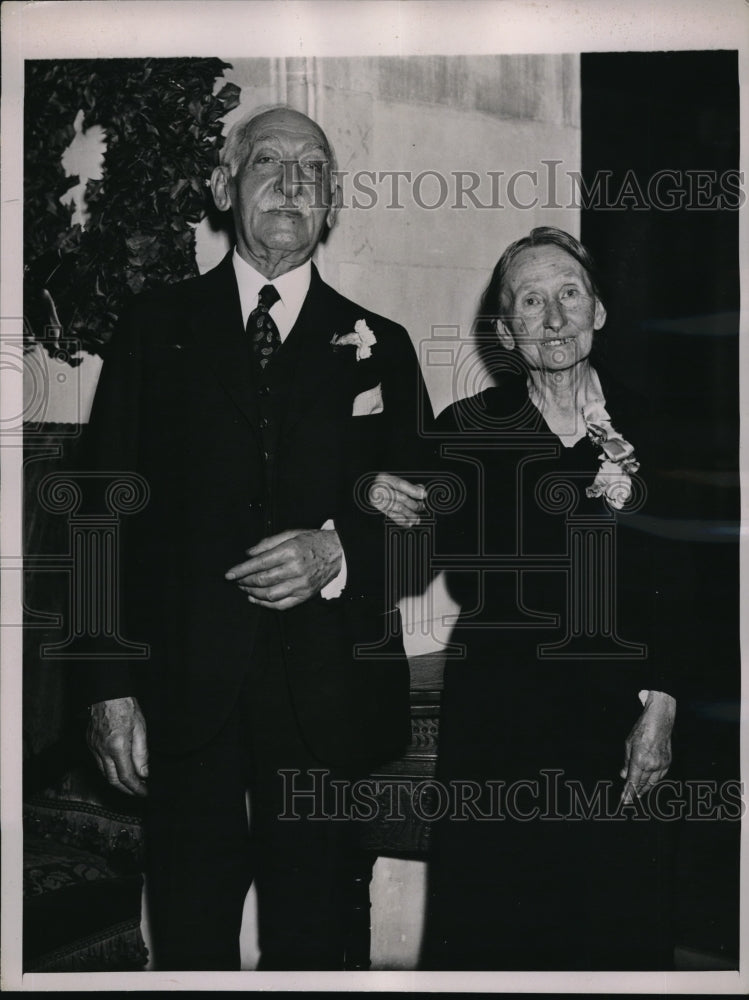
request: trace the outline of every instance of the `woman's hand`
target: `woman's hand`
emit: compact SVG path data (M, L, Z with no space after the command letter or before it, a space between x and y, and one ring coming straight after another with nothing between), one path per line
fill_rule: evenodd
M671 764L671 736L676 710L676 700L664 692L650 691L644 708L625 742L625 761L619 775L626 780L622 796L622 801L631 801L634 796L640 796L664 778Z
M379 473L369 488L369 502L395 524L409 527L417 525L425 508L426 488L422 485L412 483L395 475Z

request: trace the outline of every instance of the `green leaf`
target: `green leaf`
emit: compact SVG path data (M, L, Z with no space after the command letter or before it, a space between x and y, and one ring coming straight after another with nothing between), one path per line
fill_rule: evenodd
M226 82L214 96L215 81L230 64L215 58L167 58L163 59L63 60L29 60L25 67L25 143L24 222L26 259L33 259L58 246L75 262L61 302L69 312L65 326L81 338L82 350L98 352L109 337L114 321L131 295L160 282L180 280L196 273L192 225L206 215L206 190L202 181L215 162L223 115L239 103L240 87ZM88 182L86 194L90 217L85 231L70 225L72 210L57 199L76 182L65 177L59 159L74 136L73 119L83 105L85 127L100 123L107 135L102 179Z

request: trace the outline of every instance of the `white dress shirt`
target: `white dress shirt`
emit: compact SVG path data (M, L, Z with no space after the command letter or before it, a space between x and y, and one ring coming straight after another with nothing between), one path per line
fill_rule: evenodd
M245 328L250 313L257 307L259 292L265 285L272 284L281 297L268 311L277 326L282 345L296 322L309 289L311 278L311 261L307 261L298 267L271 280L264 276L241 257L235 246L232 261L239 292L243 324ZM338 575L321 589L321 597L328 599L338 597L346 585L347 569L345 554L342 553L341 569ZM331 518L322 525L322 530L335 530L335 525Z
M268 310L278 329L282 344L296 322L309 289L311 278L311 261L307 261L299 267L269 281L266 277L241 258L235 247L232 261L239 291L243 323L245 327L250 313L257 307L259 291L266 285L270 284L275 287L281 298Z

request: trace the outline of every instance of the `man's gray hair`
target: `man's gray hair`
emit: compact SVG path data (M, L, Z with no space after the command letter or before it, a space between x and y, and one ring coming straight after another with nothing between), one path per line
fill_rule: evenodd
M243 165L250 148L250 134L255 121L260 117L274 111L290 111L299 114L305 114L290 106L280 103L259 106L251 111L248 115L240 119L230 128L219 154L219 161L221 165L228 166L230 174L233 178ZM318 123L314 122L320 130L325 142L331 169L331 184L335 185L336 159L334 149L323 129Z

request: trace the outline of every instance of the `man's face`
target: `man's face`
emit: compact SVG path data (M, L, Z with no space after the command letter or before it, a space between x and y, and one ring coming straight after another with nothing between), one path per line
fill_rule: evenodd
M503 301L500 306L504 315L511 317L499 329L500 340L509 350L516 346L531 368L554 371L567 369L589 356L594 332L603 326L606 316L604 306L594 295L587 272L575 258L557 246L545 245L523 249L508 268L503 288Z
M284 273L310 258L327 224L333 224L337 208L332 206L330 153L324 134L316 124L300 113L283 109L268 112L253 122L242 162L232 178L226 166L217 168L212 179L214 197L220 209L231 208L235 224L238 254L268 277Z

